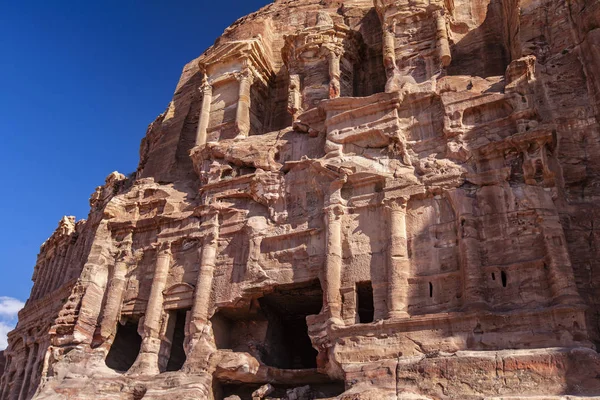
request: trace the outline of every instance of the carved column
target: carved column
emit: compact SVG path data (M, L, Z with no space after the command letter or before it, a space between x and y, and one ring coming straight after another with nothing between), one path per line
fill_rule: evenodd
M340 288L341 284L342 256L342 219L345 212L345 207L339 204L330 205L326 210L326 219L327 247L325 271L325 291L324 295L325 305L324 309L329 313L330 321L335 324L343 325L341 314L341 309L342 305Z
M206 220L204 224L208 231L203 240L203 244L200 250L200 265L195 292L191 318L189 335L186 339L186 348L187 357L184 369L188 371L193 370L197 367L202 368L204 360L202 355L213 346L206 341L202 342L202 339L208 330L210 298L211 294L218 246L219 231L218 210L210 209L206 216Z
M139 374L150 375L159 373L158 358L161 342L160 336L161 320L163 312L163 291L165 290L171 258L171 254L170 243L161 243L158 253L151 290L145 313L143 327L143 338L140 352L134 364L130 369L130 373L135 374Z
M437 54L443 67L447 67L451 63L452 59L451 54L449 43L445 17L442 11L439 10L434 13L436 24Z
M193 327L195 326L195 322L206 324L208 321L208 316L209 306L217 252L219 231L218 214L217 210L211 210L207 217L206 226L207 224L208 232L204 238L200 258L200 268L198 276L192 313Z
M409 317L408 310L408 295L409 290L408 279L410 272L410 261L408 255L407 233L406 226L407 198L402 197L389 200L387 207L389 214L389 226L390 240L388 250L388 318L400 318Z
M202 85L200 89L203 94L202 104L199 119L195 146L202 146L206 144L207 140L207 132L209 124L210 115L212 100L212 87L208 81L206 74L205 73L203 80Z
M547 253L546 260L547 272L551 292L554 304L575 304L582 303L582 300L577 289L572 266L566 245L566 240L558 216L542 216L542 232Z
M31 300L37 300L41 293L42 277L45 271L46 264L45 260L40 262L39 262L34 271L34 285L31 296Z
M23 359L17 358L14 362L14 369L13 378L12 382L8 382L8 400L18 400L19 398L23 383L24 383L24 372L28 359ZM24 349L26 349L25 340L24 341Z
M341 55L342 51L339 49L331 49L329 55L328 61L329 65L329 75L330 79L329 90L329 99L341 97L340 96L341 89L340 84L340 73L341 75L340 66Z
M126 277L127 269L126 258L130 255L129 252L123 252L119 257L115 264L114 269L113 276L108 285L104 310L100 323L100 335L103 341L107 341L111 344L116 333L117 325L120 315L122 305L123 295L126 285Z
M251 88L253 77L249 66L245 65L242 70L237 76L239 83L239 96L236 114L236 127L238 138L243 138L247 137L250 131ZM246 64L249 61L245 61Z
M482 263L480 253L479 232L477 219L470 215L461 215L459 218L459 238L458 242L459 252L459 257L461 266L463 289L463 308L469 310L486 309L488 306L484 299L483 292L483 283L481 267Z
M26 364L23 373L23 379L21 383L21 387L19 393L18 400L25 400L29 391L29 377L31 373L32 366L34 359L34 342L33 338L29 337L27 338L23 338L23 342L27 351L26 351L28 355Z
M395 43L395 30L396 22L395 20L390 24L385 24L383 31L383 60L386 73L388 79L393 77L396 66Z
M50 293L50 284L54 271L54 265L55 267L57 257L54 253L52 257L46 264L43 281L42 282L40 297L43 297L49 293Z
M58 286L58 282L60 279L60 273L62 266L64 262L64 258L61 253L62 253L60 246L57 246L55 256L54 270L53 274L49 283L49 293L53 292Z
M301 79L300 75L296 73L290 72L289 82L288 103L288 111L292 116L294 120L295 120L301 110Z
M30 387L39 384L41 378L40 371L40 367L44 360L44 354L47 347L43 347L43 342L36 341L34 345L34 349L35 353L34 358L34 363L32 367L30 379Z
M9 387L10 372L12 368L12 358L10 354L5 349L5 366L4 370L5 372L0 378L0 399L4 399L8 397L10 386Z
M70 260L75 247L73 244L69 244L61 266L61 269L59 273L60 280L59 280L57 288L59 287L70 278L68 273L70 265Z

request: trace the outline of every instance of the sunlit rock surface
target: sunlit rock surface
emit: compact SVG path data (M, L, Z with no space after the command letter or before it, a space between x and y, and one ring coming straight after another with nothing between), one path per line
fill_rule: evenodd
M600 2L589 0L470 0L390 1L281 0L235 22L203 55L186 65L168 109L151 124L141 145L139 167L134 177L113 172L92 196L88 220L65 217L42 248L33 275L34 287L9 341L0 388L0 399L334 399L553 399L600 395L600 311L600 127Z

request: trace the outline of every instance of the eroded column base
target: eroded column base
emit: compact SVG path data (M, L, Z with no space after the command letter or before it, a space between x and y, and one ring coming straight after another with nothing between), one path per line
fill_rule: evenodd
M388 319L403 319L410 318L410 314L405 311L390 311L388 315Z

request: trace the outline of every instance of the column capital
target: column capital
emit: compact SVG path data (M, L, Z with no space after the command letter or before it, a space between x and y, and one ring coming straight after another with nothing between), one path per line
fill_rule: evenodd
M253 74L251 69L249 66L245 66L239 71L233 73L234 78L239 82L243 82L241 81L246 80L248 81L250 85L254 82L254 74Z
M397 23L397 19L395 18L394 18L389 22L384 22L383 27L384 34L385 32L394 34L395 32L396 27Z
M170 256L172 254L171 249L171 242L160 242L154 245L154 246L157 250L159 256L164 255L168 255Z
M342 215L346 214L347 207L343 205L339 204L333 204L323 209L326 211L328 219L330 219L339 220Z
M440 8L433 11L432 15L435 19L436 18L444 17L444 10Z
M203 205L200 214L203 218L203 221L207 222L212 220L212 223L215 223L214 219L217 219L216 223L217 225L218 223L218 216L220 212L220 204L218 203L214 203L210 204Z
M212 94L212 86L210 82L206 79L204 79L200 87L198 88L200 92L204 94L204 95L208 94Z
M385 199L383 202L386 208L391 211L397 211L406 212L409 199L409 196L401 196L399 197Z
M118 250L115 259L116 257L116 262L126 262L128 258L132 257L132 252L130 247L126 247L126 248Z
M329 56L335 59L339 60L343 54L344 53L344 49L342 47L336 46L329 46L325 47L329 50Z

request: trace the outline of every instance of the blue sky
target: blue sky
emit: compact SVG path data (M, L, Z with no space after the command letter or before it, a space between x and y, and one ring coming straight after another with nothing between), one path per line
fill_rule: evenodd
M75 215L77 219L86 218L89 208L88 197L113 169L126 174L137 168L139 145L148 124L167 107L184 64L202 53L236 19L271 2L266 0L174 1L66 1L22 1L4 3L0 15L0 167L1 172L0 199L3 227L0 231L0 350L7 328L14 326L16 312L29 295L32 273L39 247L54 230L63 215Z

